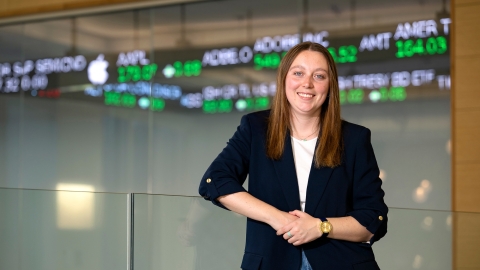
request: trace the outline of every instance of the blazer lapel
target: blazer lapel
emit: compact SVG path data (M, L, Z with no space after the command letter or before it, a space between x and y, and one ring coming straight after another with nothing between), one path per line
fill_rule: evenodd
M315 168L314 163L313 161L308 181L306 199L305 212L311 215L314 214L321 199L323 195L333 170L332 168L327 167Z
M282 158L279 160L275 160L273 161L277 176L285 197L287 201L289 207L289 211L300 210L300 202L299 191L296 172L293 154L291 140L289 132L288 131L285 139L284 150Z

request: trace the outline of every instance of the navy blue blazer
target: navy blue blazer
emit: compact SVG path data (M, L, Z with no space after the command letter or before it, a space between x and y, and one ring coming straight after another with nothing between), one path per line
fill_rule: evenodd
M382 183L379 177L379 171L370 140L370 130L364 127L343 121L342 126L343 137L345 146L341 165L334 168L315 168L313 161L308 181L305 212L315 217L339 217L352 216L375 236L367 243L358 243L327 238L321 238L297 247L290 244L280 236L268 224L247 218L246 246L241 268L251 270L263 269L268 270L298 270L301 265L301 253L303 249L313 269L379 269L374 257L371 245L387 233L387 207L383 200L384 192L381 187ZM301 210L299 192L290 135L286 135L284 152L281 160L272 160L266 156L265 149L267 122L270 111L262 111L243 116L239 127L224 149L208 168L201 181L199 192L201 196L219 206L224 207L216 200L219 196L246 191L242 186L248 174L248 192L255 197L283 211Z

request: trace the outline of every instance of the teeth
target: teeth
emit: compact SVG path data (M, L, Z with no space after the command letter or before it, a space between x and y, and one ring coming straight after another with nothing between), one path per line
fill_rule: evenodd
M308 98L313 97L313 95L304 93L298 93L298 95L302 96L300 97L304 97Z

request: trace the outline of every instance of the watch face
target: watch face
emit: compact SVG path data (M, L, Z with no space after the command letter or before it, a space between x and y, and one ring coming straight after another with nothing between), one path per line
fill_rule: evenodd
M324 233L329 233L331 231L332 227L331 223L327 222L329 221L325 221L321 223L321 231Z

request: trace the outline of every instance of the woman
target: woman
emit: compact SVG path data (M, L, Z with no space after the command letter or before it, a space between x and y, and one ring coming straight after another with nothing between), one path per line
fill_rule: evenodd
M383 200L384 194L379 177L379 172L370 140L370 131L366 128L341 120L337 71L333 60L327 49L317 43L305 42L295 46L286 54L279 67L277 78L277 91L270 111L257 112L243 116L239 127L224 149L209 167L202 179L199 190L201 195L215 204L248 217L245 253L242 262L242 269L379 269L370 246L386 234L388 209ZM248 193L242 186L248 174L249 180Z

